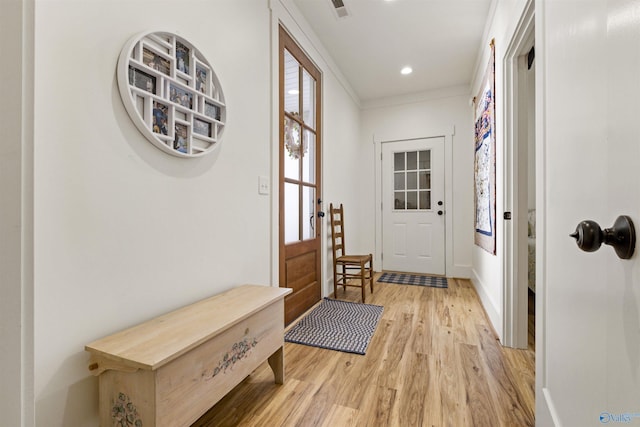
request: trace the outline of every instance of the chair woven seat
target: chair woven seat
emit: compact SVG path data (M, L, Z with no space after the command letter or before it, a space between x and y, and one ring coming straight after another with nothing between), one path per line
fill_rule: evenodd
M347 255L345 256L340 256L337 260L338 262L345 263L351 263L358 264L363 260L367 261L369 259L370 255Z

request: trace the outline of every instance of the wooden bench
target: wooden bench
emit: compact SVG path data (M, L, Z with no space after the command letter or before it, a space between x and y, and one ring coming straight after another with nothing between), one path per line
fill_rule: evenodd
M102 427L121 425L120 420L127 419L133 426L189 426L194 422L262 363L268 360L278 384L284 383L284 298L292 289L252 285L245 285L185 307L86 345L85 350L91 353L89 370L99 378L99 399L100 423Z

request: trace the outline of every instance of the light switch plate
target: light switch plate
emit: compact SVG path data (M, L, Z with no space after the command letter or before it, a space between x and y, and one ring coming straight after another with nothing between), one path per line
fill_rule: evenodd
M259 194L264 195L268 195L270 190L269 180L268 177L264 176L259 176Z

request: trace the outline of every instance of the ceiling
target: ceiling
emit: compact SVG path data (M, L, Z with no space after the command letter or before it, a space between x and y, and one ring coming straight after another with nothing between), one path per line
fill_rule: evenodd
M365 101L455 86L470 84L481 43L486 20L490 10L491 0L342 0L348 13L347 17L339 19L331 0L293 0L354 90L361 101ZM400 70L406 66L412 67L413 73L401 76Z

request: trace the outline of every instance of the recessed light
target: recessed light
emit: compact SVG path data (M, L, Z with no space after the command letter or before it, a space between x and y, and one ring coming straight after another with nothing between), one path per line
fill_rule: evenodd
M291 89L293 90L289 90L288 93L290 95L295 95L299 94L299 90L295 89Z
M413 70L412 69L411 67L407 66L403 68L402 67L401 74L406 75L411 74Z

